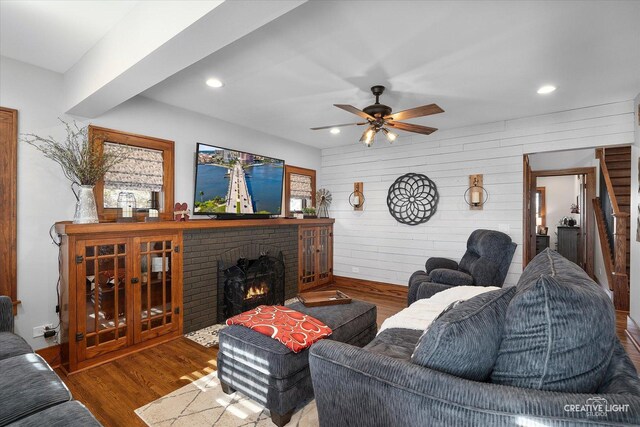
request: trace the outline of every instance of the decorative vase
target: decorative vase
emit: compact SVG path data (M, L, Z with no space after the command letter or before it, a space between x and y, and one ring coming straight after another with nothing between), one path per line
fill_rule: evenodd
M74 194L77 200L73 224L99 223L98 217L95 198L93 190L94 186L88 185L79 185L77 193L74 189Z

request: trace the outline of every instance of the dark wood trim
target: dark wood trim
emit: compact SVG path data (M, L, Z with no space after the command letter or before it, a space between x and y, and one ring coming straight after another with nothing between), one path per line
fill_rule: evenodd
M529 157L526 153L523 157L523 268L527 266L528 262L535 256L536 250L536 240L535 236L536 230L535 216L533 213L534 207L534 202L535 180L533 179L529 159Z
M540 170L532 171L532 173L535 178L542 177L565 176L574 175L578 175L587 174L596 168L590 167L580 167L578 168L573 168L550 170Z
M627 326L625 332L630 339L634 346L640 351L640 328L630 316L627 316Z
M94 145L95 143L102 153L104 142L110 142L144 148L158 150L163 152L163 206L160 212L159 217L166 220L173 219L175 178L174 167L174 141L167 140L110 129L90 125L88 131L88 138ZM117 209L109 208L104 208L104 183L102 180L95 186L94 190L99 218L103 221L114 221L117 217ZM141 212L135 214L136 218L140 219L144 218L145 214Z
M408 293L408 287L406 286L391 284L387 283L347 277L341 276L334 276L334 286L345 288L349 288L371 294L394 298L398 298L406 301Z
M294 166L289 165L285 165L285 171L284 200L285 208L284 212L287 217L291 215L290 208L290 198L291 194L290 183L290 178L291 174L305 175L311 177L312 195L312 204L315 208L316 204L316 170L310 169Z
M582 175L586 176L585 203L586 211L586 224L581 224L582 229L581 231L586 240L586 248L589 249L584 257L585 265L585 270L590 277L594 278L594 267L595 217L593 205L591 201L595 199L596 195L596 167L586 167L562 169L550 170L530 171L530 174L527 173L528 161L528 156L525 161L525 171L524 218L525 230L529 231L524 233L525 240L524 243L525 250L523 266L526 266L531 259L535 256L535 236L532 232L535 228L535 216L533 210L533 199L527 203L527 183L535 192L537 178L542 177ZM530 181L528 180L527 175L530 175ZM527 224L531 227L527 230Z
M141 232L145 231L152 232L171 230L209 229L216 228L233 228L269 226L289 226L294 225L298 226L332 224L336 221L332 218L319 218L299 220L295 219L278 218L278 219L234 220L206 220L172 221L125 223L74 224L68 221L56 223L55 228L57 233L63 235L72 235L106 233L120 233Z
M59 344L36 350L36 353L39 355L54 369L59 367L61 363L61 346Z
M0 295L8 295L13 301L17 301L17 257L16 253L17 247L17 149L18 127L18 110L0 107L0 128L1 132L0 141L0 192L3 198L0 204L0 239L1 243L0 248ZM15 304L13 313L16 314Z

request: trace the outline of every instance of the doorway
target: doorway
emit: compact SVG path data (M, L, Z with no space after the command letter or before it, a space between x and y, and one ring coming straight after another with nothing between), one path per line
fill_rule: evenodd
M524 227L525 246L523 262L525 266L539 253L548 247L558 252L584 269L590 277L594 278L595 226L593 202L596 196L596 167L585 167L549 170L533 170L525 155L525 180Z

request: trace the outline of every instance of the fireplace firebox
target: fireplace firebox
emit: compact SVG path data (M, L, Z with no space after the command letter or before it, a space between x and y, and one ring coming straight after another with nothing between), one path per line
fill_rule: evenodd
M276 248L263 245L249 245L229 251L221 255L218 264L218 323L222 322L228 318L261 305L267 305L284 304L285 263L282 252Z

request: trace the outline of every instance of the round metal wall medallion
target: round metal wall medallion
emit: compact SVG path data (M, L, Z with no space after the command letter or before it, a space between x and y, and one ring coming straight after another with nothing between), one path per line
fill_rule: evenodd
M425 175L416 173L408 173L396 179L389 189L387 199L387 204L390 213L398 222L409 225L417 225L428 221L436 211L439 198L437 188L435 183Z

